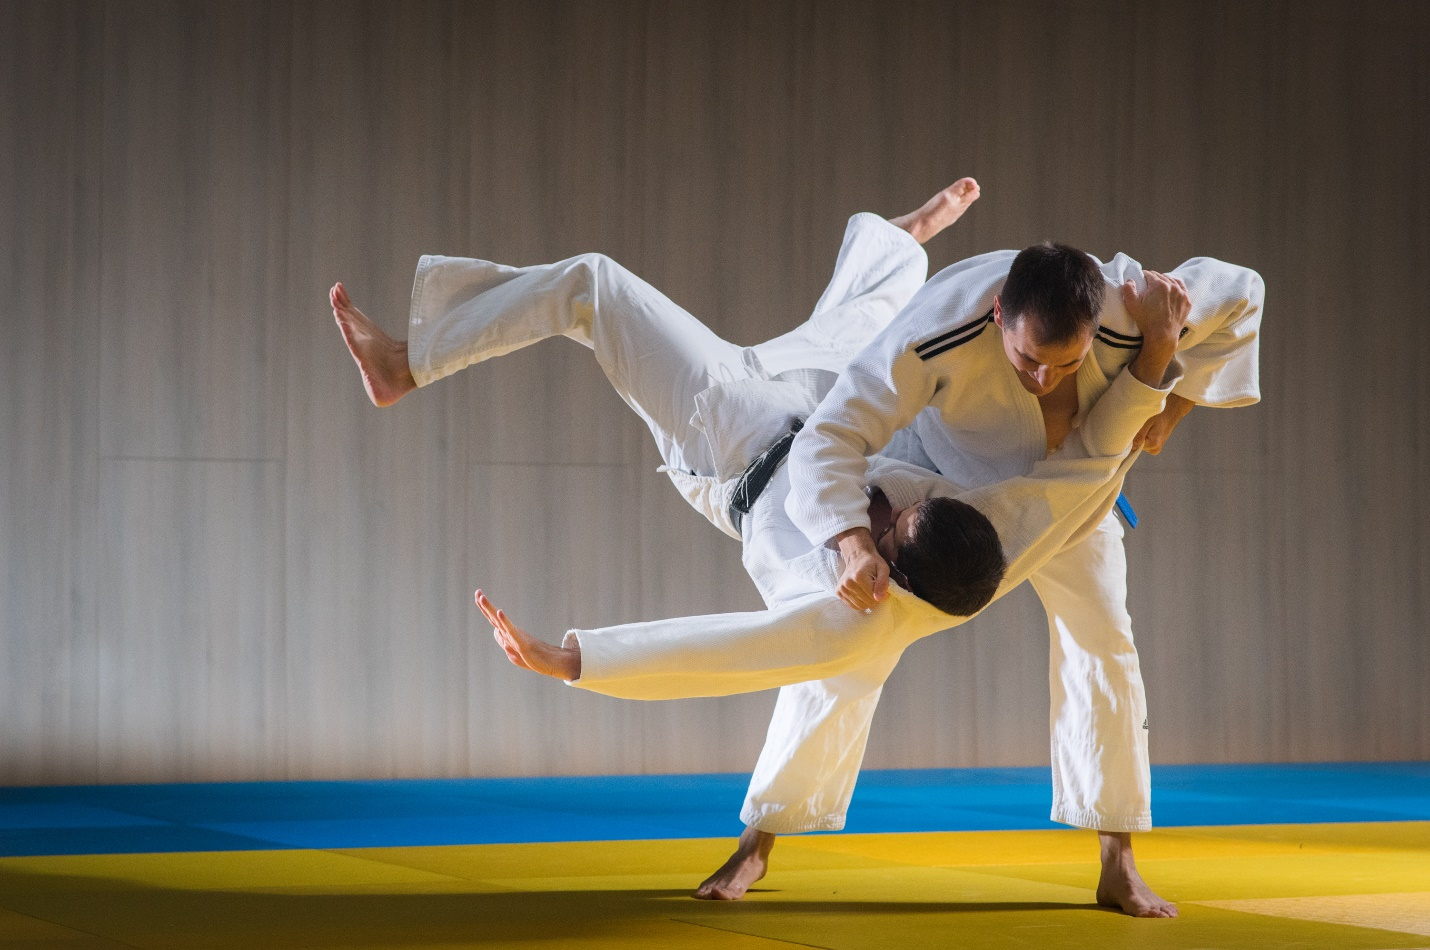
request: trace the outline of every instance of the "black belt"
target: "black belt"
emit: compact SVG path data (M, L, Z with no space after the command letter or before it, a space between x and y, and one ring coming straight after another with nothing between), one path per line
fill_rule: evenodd
M748 514L789 452L796 434L802 429L804 420L796 419L789 432L780 437L770 448L753 460L737 481L729 508L730 518L737 531L741 531L744 516Z

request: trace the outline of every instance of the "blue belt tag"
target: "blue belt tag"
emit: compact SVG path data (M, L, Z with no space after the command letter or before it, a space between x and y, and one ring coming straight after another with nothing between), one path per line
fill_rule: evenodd
M1125 494L1119 493L1115 503L1116 510L1120 513L1130 528L1136 528L1138 525L1138 516L1128 500L1126 499Z

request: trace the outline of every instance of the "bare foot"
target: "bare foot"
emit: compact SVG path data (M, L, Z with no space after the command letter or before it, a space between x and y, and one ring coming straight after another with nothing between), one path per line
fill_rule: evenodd
M330 291L330 300L336 321L347 345L360 370L365 388L372 402L379 407L389 406L417 387L409 368L406 342L392 340L369 318L353 305L343 285L339 281Z
M546 643L533 637L512 623L504 612L497 608L479 589L475 596L476 603L492 626L494 638L514 665L546 676L571 681L579 679L581 671L581 655L579 647L567 648Z
M1129 833L1100 833L1102 856L1102 870L1096 893L1098 904L1119 910L1128 915L1141 918L1174 918L1179 915L1175 905L1159 897L1144 882L1135 866Z
M768 859L776 839L774 834L747 827L740 837L735 851L723 865L700 885L694 895L697 899L734 901L741 899L752 885L764 877L768 868Z
M919 209L904 216L890 219L891 223L907 231L922 245L957 220L980 195L979 186L973 178L964 177L960 179L935 195Z

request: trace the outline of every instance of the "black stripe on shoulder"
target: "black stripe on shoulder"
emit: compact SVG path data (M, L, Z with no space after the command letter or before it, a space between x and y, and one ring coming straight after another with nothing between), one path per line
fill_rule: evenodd
M1117 332L1105 327L1099 327L1097 331L1097 338L1106 345L1127 349L1140 348L1143 338L1139 336L1131 336ZM1179 333L1178 339L1185 337L1190 330L1190 326L1184 326Z
M921 360L927 360L976 338L992 320L993 311L989 310L985 315L928 340L914 347Z
M1140 349L1142 345L1140 341L1136 342L1123 342L1106 337L1099 333L1096 338L1098 342L1111 347L1125 349Z
M1142 339L1141 335L1129 335L1120 333L1105 326L1099 326L1097 332L1119 341L1126 342L1140 343Z
M942 345L919 354L921 360L927 361L974 339L981 334L983 327L979 328L960 337L950 340Z

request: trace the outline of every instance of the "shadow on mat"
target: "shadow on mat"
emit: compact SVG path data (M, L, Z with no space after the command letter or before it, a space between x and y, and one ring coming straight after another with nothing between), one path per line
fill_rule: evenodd
M877 902L826 900L814 902L778 899L776 890L764 889L756 901L710 902L693 900L688 889L529 891L465 891L460 888L491 886L465 881L419 885L350 885L346 893L330 893L343 885L291 887L280 890L196 890L144 886L120 879L21 872L0 869L0 906L70 927L123 940L162 935L168 945L184 945L189 939L212 946L333 947L509 942L567 937L573 934L618 937L655 921L717 922L780 915L906 915L1012 911L1103 910L1094 904L1039 902Z
M793 915L807 914L856 913L862 915L895 914L930 914L1066 910L1082 910L1116 912L1095 903L1031 901L1026 902L932 901L889 902L859 900L857 891L850 890L848 900L807 901L761 898L755 901L724 902L712 901L694 902L699 906L727 906L740 908L742 913ZM778 890L751 891L758 894L779 894Z

